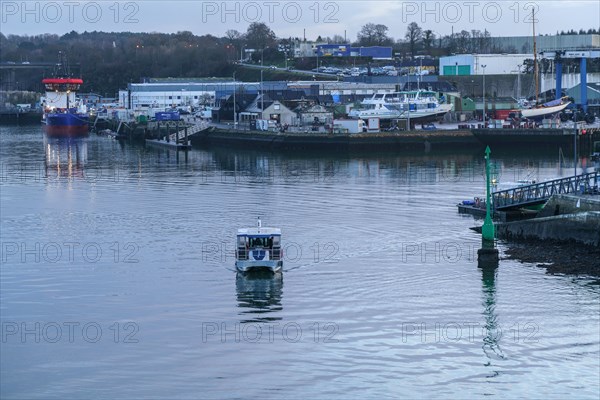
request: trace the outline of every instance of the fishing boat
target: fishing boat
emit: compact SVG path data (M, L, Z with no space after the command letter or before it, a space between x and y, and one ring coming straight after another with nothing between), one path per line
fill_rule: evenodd
M235 264L238 271L242 272L246 272L257 269L269 270L274 273L281 271L283 264L281 242L281 230L277 228L263 227L259 216L256 228L246 228L238 229L236 243L236 260Z
M87 136L89 131L89 117L85 105L81 104L76 98L76 94L83 82L82 78L75 78L71 76L66 59L62 53L59 54L59 62L56 66L53 77L42 79L46 91L42 102L44 111L42 118L46 134L50 138L81 137Z

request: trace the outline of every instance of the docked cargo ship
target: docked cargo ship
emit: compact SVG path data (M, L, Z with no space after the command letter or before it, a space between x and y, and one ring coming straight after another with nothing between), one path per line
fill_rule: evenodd
M61 57L52 78L46 78L42 80L46 91L43 101L44 114L42 118L47 136L55 138L70 137L80 137L87 136L89 131L89 117L85 105L81 104L76 98L76 94L83 82L81 78L74 78L70 76L66 60Z

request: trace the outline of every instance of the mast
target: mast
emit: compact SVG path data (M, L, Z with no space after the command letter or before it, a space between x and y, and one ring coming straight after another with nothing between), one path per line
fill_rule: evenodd
M536 101L536 105L538 104L539 96L539 73L537 59L536 37L535 30L535 8L532 8L532 13L533 35L533 42L534 64L534 69L535 89Z

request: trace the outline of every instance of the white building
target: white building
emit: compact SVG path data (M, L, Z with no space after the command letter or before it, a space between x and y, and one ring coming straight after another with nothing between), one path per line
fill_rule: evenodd
M195 87L195 85L188 85L184 88L182 84L168 84L156 85L150 89L142 84L141 85L131 84L131 90L129 94L129 108L134 109L145 107L158 108L186 106L197 106L201 104L214 105L215 97L216 94L214 90L205 90L203 86Z
M484 70L481 65L485 65L485 75L504 74L517 74L523 70L524 61L527 59L533 59L533 54L465 54L445 57L441 57L439 63L439 71L441 76L464 75L484 75Z
M315 57L317 49L317 45L322 45L327 43L323 42L309 42L295 41L293 49L293 54L295 58L310 57Z

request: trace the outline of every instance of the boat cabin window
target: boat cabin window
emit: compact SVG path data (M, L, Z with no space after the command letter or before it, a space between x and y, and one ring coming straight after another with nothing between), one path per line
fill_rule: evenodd
M237 246L240 247L244 247L246 243L246 237L244 236L238 236L237 239Z
M273 248L274 246L279 247L280 245L280 236L271 236L269 237L248 237L248 244L250 248L262 247L263 248Z

